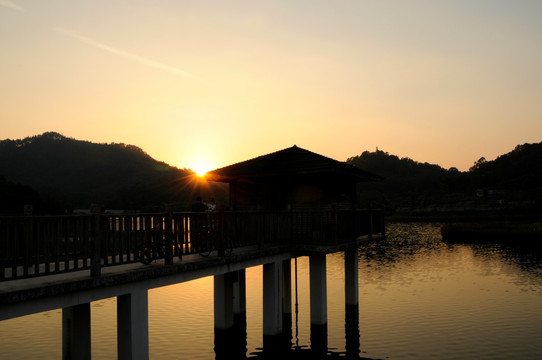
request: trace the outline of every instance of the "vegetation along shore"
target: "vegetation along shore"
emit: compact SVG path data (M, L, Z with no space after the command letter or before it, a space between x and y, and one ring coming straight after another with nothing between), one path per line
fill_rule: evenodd
M517 220L513 221L480 221L442 224L441 231L443 241L451 243L471 243L494 242L507 243L513 245L529 245L538 247L542 247L542 220Z

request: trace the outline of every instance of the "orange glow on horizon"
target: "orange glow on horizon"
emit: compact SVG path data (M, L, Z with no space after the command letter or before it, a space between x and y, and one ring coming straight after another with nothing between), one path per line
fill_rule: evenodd
M206 148L196 154L189 154L190 160L188 160L188 168L192 170L198 177L203 178L206 173L216 168L215 163L216 165L216 160L214 159L215 153L212 153L214 149Z
M196 175L200 177L204 177L204 176L207 172L211 170L211 167L203 163L199 163L192 167L192 169L196 174Z
M318 2L309 8L302 2L285 2L285 7L269 1L232 10L230 3L214 1L210 7L199 2L160 2L160 6L148 7L110 2L36 2L0 1L3 43L0 73L5 86L0 89L0 139L21 139L53 130L74 139L99 143L123 143L137 146L156 160L201 173L297 145L341 162L377 147L393 155L465 171L479 158L493 159L514 149L518 144L539 142L542 129L539 95L542 85L538 78L542 48L538 46L542 25L535 15L541 12L539 2L514 6L514 17L506 16L500 7L482 3L468 19L463 15L471 8L463 2L432 2L423 13L400 2L346 2L339 7L331 2ZM87 13L113 14L97 28L87 19ZM288 26L274 26L284 20L284 10L289 14ZM435 46L435 39L445 39L446 46ZM478 39L485 39L481 49Z

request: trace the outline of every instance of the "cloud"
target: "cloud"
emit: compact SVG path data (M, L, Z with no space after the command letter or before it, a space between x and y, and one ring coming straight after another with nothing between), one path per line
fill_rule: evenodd
M60 28L56 28L55 30L82 42L120 56L150 67L168 72L186 78L198 81L207 85L209 85L206 81L181 69L163 64L131 53L123 50L106 45L102 43L78 34L70 30ZM1 2L6 0L0 0Z
M0 6L2 6L19 11L24 11L26 10L22 7L8 0L0 0Z

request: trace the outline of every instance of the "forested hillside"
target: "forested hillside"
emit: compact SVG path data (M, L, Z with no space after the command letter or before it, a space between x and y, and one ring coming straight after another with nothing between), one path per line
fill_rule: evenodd
M0 213L22 213L22 204L33 203L37 211L44 213L64 211L75 208L87 208L93 203L98 203L110 208L141 211L162 210L167 207L182 211L189 209L189 205L197 194L207 197L213 196L226 205L227 201L224 185L213 183L209 187L195 186L193 172L189 170L176 168L152 158L141 149L133 145L117 144L99 144L68 138L53 132L18 140L0 140ZM399 209L450 208L516 207L528 205L532 208L539 208L542 201L542 143L518 145L514 150L490 162L483 158L476 160L469 171L461 172L454 168L446 170L437 165L417 162L408 158L401 158L379 150L373 152L365 151L361 155L348 158L348 163L384 177L384 181L363 183L358 186L359 196L364 205L370 204L392 211Z
M67 207L88 208L91 203L98 203L110 208L133 209L144 209L166 204L185 204L191 201L189 193L180 189L186 189L186 182L192 177L192 172L185 169L179 169L154 159L136 146L115 143L109 144L99 144L68 138L53 132L48 132L41 135L18 140L8 140L0 141L0 174L9 182L18 183L30 186L38 192L42 199L51 198Z
M401 207L417 208L431 206L438 204L458 202L465 200L465 193L470 191L461 172L454 168L446 170L437 165L425 163L420 163L408 158L400 158L383 151L379 150L373 152L365 151L361 155L349 158L346 162L384 177L383 181L372 183L363 183L358 186L358 191L361 199L374 205L391 209Z
M12 182L7 180L2 176L0 176L0 214L7 214L20 213L24 211L24 205L31 204L37 213L54 213L63 212L65 206L52 198L44 198L33 188L27 185Z
M481 187L506 190L510 198L542 200L542 142L540 143L519 145L512 151L499 157L493 161L488 161L484 158L479 159L473 166L468 173L472 181L476 186Z
M400 158L382 151L369 152L365 151L361 155L349 158L348 163L383 176L386 180L376 183L361 184L359 191L360 197L366 201L388 209L405 208L454 207L516 207L528 205L532 207L540 206L542 199L542 143L518 145L514 150L491 161L482 158L476 161L469 171L461 172L454 168L446 170L439 166L426 163L420 163L408 158Z

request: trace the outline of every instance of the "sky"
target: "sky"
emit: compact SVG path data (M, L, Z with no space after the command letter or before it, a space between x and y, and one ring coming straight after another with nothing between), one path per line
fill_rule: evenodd
M99 143L124 143L138 146L154 158L180 168L211 170L296 145L340 161L377 149L402 157L465 171L481 157L491 160L514 149L517 144L542 142L542 0L371 1L367 0L249 0L243 1L163 0L0 0L0 139L20 139L53 130L71 138Z

